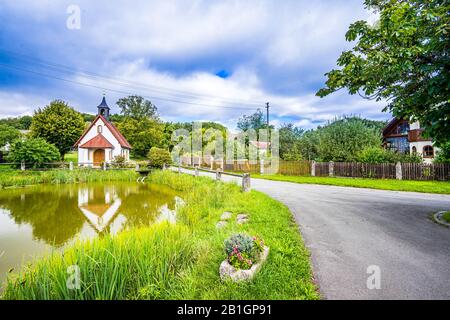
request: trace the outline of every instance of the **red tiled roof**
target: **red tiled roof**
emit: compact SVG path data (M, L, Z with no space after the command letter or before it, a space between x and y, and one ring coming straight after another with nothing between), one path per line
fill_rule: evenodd
M99 134L93 138L82 145L78 146L81 148L113 148L113 145L101 134Z
M78 147L81 141L85 136L91 129L100 118L103 121L107 127L118 141L119 143L123 148L132 149L131 145L128 142L125 138L115 126L107 120L102 115L98 115L91 124L85 131L82 135L74 145L74 148Z

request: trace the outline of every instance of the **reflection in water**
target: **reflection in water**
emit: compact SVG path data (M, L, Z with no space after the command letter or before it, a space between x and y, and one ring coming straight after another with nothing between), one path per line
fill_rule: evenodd
M156 222L165 221L176 223L176 210L183 202L172 189L147 184L125 183L115 183L113 184L67 185L57 186L38 186L20 189L0 190L0 283L4 280L6 271L12 267L18 268L23 261L42 254L47 251L55 249L59 250L76 239L93 237L99 234L114 233L129 228L148 225Z

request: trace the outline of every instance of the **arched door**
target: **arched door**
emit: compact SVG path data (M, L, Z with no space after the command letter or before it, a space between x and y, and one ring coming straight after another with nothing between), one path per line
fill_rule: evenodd
M105 160L105 150L103 149L98 149L94 151L94 165L98 166L102 164Z

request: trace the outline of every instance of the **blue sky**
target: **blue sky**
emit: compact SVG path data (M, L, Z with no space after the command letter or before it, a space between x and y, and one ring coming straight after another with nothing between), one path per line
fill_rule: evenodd
M352 46L343 37L349 24L358 19L374 20L374 15L363 8L362 1L288 1L76 1L27 1L0 0L0 117L30 114L38 107L43 107L54 99L63 99L80 111L94 113L104 91L113 110L117 112L115 101L126 94L138 94L149 98L158 108L162 119L170 121L210 120L220 122L233 128L241 114L250 114L267 101L271 103L271 116L274 124L292 122L304 128L311 128L343 114L355 114L372 119L388 120L389 114L380 112L384 104L364 100L358 96L351 96L342 91L322 99L313 95L325 82L324 73L333 68L340 53ZM66 10L71 4L80 7L80 29L68 29L66 23L70 15Z

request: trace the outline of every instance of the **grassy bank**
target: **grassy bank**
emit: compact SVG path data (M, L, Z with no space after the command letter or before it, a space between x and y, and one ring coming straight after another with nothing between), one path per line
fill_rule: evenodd
M186 204L178 212L178 225L159 224L143 229L125 231L114 237L106 236L89 242L79 243L67 250L63 257L57 254L38 261L27 270L9 281L4 295L5 299L94 299L301 299L315 299L319 297L313 282L308 253L304 246L296 225L289 210L282 204L258 192L242 193L237 185L219 183L204 177L195 178L170 172L156 172L148 179L154 183L162 184L183 192ZM262 237L271 249L268 260L252 282L238 284L220 280L218 273L219 264L225 259L223 241L235 232L245 232ZM66 289L67 267L77 263L81 272L81 289L73 291ZM233 220L223 229L217 230L215 226L224 210L233 212ZM236 214L243 212L249 214L250 222L242 226L235 222Z
M252 178L257 178L270 180L283 181L305 184L309 184L330 185L352 187L377 189L397 191L422 192L427 193L450 194L450 182L434 181L418 181L404 180L382 179L347 178L329 177L292 176L280 175L264 175L252 174Z
M107 171L88 169L77 169L72 171L68 170L31 171L22 171L18 170L8 171L0 171L0 188L40 184L44 183L49 184L77 183L88 182L127 181L135 181L137 176L133 170L115 170Z

